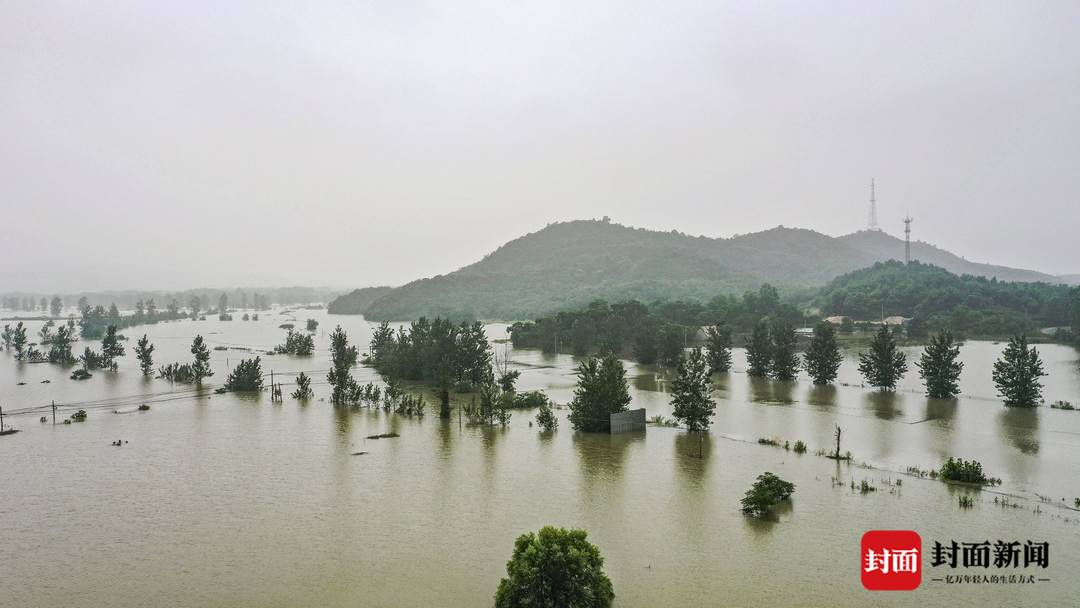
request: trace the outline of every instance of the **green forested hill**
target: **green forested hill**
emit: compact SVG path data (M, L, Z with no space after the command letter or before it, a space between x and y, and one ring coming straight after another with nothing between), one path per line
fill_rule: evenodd
M394 288L386 286L359 288L333 299L328 306L328 313L333 314L364 314L373 302L389 293Z
M532 318L555 311L581 307L598 298L613 302L634 299L646 302L684 299L706 301L719 294L739 294L768 282L787 290L821 286L839 275L886 259L903 257L903 242L879 232L836 238L805 229L778 228L724 239L632 228L604 221L587 220L552 224L539 231L509 242L475 263L445 275L415 281L392 290L372 303L364 313L371 319L406 320L425 315L507 320ZM1007 273L1014 270L988 266L987 271Z
M1005 335L1035 330L1041 327L1066 326L1071 323L1074 306L1080 303L1080 290L1065 285L1033 282L1009 282L968 275L957 275L937 266L915 262L908 265L895 261L881 263L840 276L821 289L813 302L823 316L844 315L859 320L878 320L882 314L886 316L898 315L918 319L929 329L944 327L974 335Z

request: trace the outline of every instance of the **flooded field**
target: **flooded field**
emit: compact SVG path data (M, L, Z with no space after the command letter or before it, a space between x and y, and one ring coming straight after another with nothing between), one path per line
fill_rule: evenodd
M862 389L851 352L836 388L752 380L742 373L744 356L735 352L735 372L717 377L714 426L698 458L698 438L676 428L651 427L644 433L614 436L574 434L561 409L559 431L545 436L530 424L533 412L515 411L508 427L478 427L428 416L418 420L365 409L334 409L327 401L328 333L340 323L354 343L366 346L373 326L362 319L302 310L262 313L260 321L183 321L127 329L127 352L117 373L96 372L89 381L68 380L69 371L50 364L20 364L0 353L0 402L8 412L44 407L6 420L23 431L0 439L0 604L15 606L489 606L517 535L550 524L585 528L603 553L619 606L781 605L798 589L800 606L1073 605L1080 588L1073 571L1080 558L1080 513L1071 506L1080 493L1080 411L1007 410L995 399L990 370L1003 345L979 341L964 344L963 397L951 402L924 398L914 365L896 395ZM859 538L865 530L916 529L925 542L1050 541L1050 566L1036 585L948 585L928 579L948 573L927 565L923 585L913 593L869 593L858 584ZM263 356L263 370L288 381L301 370L313 376L316 398L304 405L290 398L273 404L268 396L214 395L230 367L251 354L236 349L213 352L214 376L205 390L141 377L132 351L136 337L150 335L157 364L190 360L189 343L197 332L211 345L267 350L284 339L280 323L318 319L315 357ZM559 403L569 402L574 384L574 357L513 350L510 358L523 371L518 389L543 389ZM748 519L738 511L739 499L758 474L769 470L797 484L793 502L776 523ZM1003 485L979 492L905 474L907 467L936 468L949 456L977 459ZM1040 345L1047 371L1045 398L1080 402L1080 366L1071 347ZM668 377L652 368L628 364L634 406L668 417ZM813 454L830 447L835 423L844 428L842 449L852 451L854 463L839 463ZM810 453L800 455L756 442L761 437L806 441ZM87 422L52 426L49 404L55 400L59 419L85 408ZM878 489L863 495L849 486L866 478ZM505 338L505 325L490 325L489 339ZM974 508L958 508L961 493L974 495ZM377 377L360 366L353 373L362 383ZM393 431L398 438L371 440L364 437Z

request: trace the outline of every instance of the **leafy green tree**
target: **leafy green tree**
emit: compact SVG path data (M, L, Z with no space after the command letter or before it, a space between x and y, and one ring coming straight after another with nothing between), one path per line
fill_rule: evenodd
M261 391L263 387L263 375L261 369L261 360L258 356L253 359L247 359L241 360L233 370L227 375L225 383L225 389L229 391L244 392L254 392Z
M297 387L291 395L294 399L305 400L311 398L314 394L310 387L311 379L306 373L300 372L296 379L296 385Z
M200 383L202 379L213 375L210 365L210 352L201 335L197 335L193 340L190 351L194 356L194 362L191 367L192 373L192 380Z
M59 316L62 310L63 306L62 299L58 296L54 296L50 302L50 312L51 316L55 317Z
M672 402L674 418L684 423L690 431L708 431L716 404L711 395L711 386L709 370L705 357L700 348L693 348L687 357L682 358L678 366L678 375L672 385Z
M19 321L11 332L11 344L15 351L15 358L18 360L23 360L26 356L27 334L27 330L22 321Z
M117 328L114 324L106 327L106 333L102 340L102 365L105 367L116 368L115 359L125 355L125 350L119 339L117 332Z
M338 405L344 404L349 390L354 381L351 375L351 368L357 362L358 352L355 346L349 346L346 332L338 325L330 336L332 361L330 370L327 377L328 383L332 386L331 402Z
M55 325L54 321L50 320L45 322L39 332L39 344L43 345L51 343L53 338L52 329Z
M615 596L611 582L603 570L604 560L598 548L587 540L587 532L579 529L567 530L546 525L537 534L531 533L523 534L516 539L513 554L507 565L507 577L500 581L495 597L495 608L571 608L609 608Z
M197 296L193 296L189 301L188 306L192 320L198 320L201 308L201 299Z
M772 360L772 342L768 322L764 318L756 324L750 337L746 342L747 374L753 377L766 377L770 371Z
M12 341L14 334L12 329L9 324L5 324L2 333L0 333L0 338L2 338L3 343L3 347L6 349L12 347Z
M786 324L781 324L773 327L771 332L772 342L772 359L770 365L770 374L774 379L789 381L796 378L800 363L796 350L797 346L797 337L793 327Z
M136 356L138 360L140 368L144 376L151 375L153 368L153 356L154 346L150 343L146 334L137 342L135 350Z
M73 330L66 325L63 325L58 328L56 333L51 342L51 346L48 355L49 362L58 363L64 365L69 365L75 362L75 358L72 351L74 341Z
M707 358L709 366L710 374L730 371L732 363L731 347L732 343L732 333L730 328L725 322L705 327L706 337Z
M960 392L958 381L964 366L963 362L958 361L960 347L948 330L943 330L931 338L916 365L919 369L919 373L924 382L928 397L945 399L954 397Z
M573 399L570 404L570 422L575 429L587 432L608 432L610 428L610 415L617 412L626 411L631 400L626 379L625 370L620 360L610 351L599 357L590 357L580 364L577 371L578 382Z
M994 364L992 378L1005 405L1012 407L1035 407L1042 401L1042 385L1040 378L1046 375L1040 356L1034 346L1028 348L1027 338L1023 334L1012 338L999 359Z
M553 431L557 429L558 425L558 420L551 406L550 402L546 401L539 406L536 418L537 425L544 431Z
M837 341L836 332L832 324L826 321L822 321L815 326L813 335L804 355L803 367L816 385L824 385L832 383L836 379L843 358Z
M759 476L750 489L741 500L742 513L757 517L766 517L770 515L773 506L790 498L794 491L795 487L793 483L781 479L770 472L766 472Z
M912 339L921 339L926 337L929 333L926 320L924 318L916 316L908 323L906 328L907 336Z
M680 359L682 358L686 341L685 328L674 324L667 324L661 329L659 337L659 343L658 362L667 367L677 366Z
M515 384L521 373L519 370L508 370L497 377L497 382L501 390L510 393L515 393Z
M317 320L308 318L306 321L306 327L307 331L313 332L317 330L319 323Z
M659 341L660 333L655 323L646 323L636 330L633 346L635 359L640 363L645 364L655 364L659 359Z
M882 390L894 390L898 382L908 370L906 356L898 347L892 332L888 326L882 325L871 343L869 352L860 354L859 370L869 384Z
M92 370L101 366L101 358L100 354L94 351L88 346L84 350L83 354L78 358L78 362L82 365L83 369L88 370Z
M589 317L585 316L577 319L573 322L571 329L570 340L572 353L578 356L582 356L588 353L592 347L596 338L596 327L594 321Z
M314 338L310 334L294 331L291 327L287 331L286 338L284 343L275 347L274 352L281 354L288 354L302 356L309 356L313 354L314 350Z

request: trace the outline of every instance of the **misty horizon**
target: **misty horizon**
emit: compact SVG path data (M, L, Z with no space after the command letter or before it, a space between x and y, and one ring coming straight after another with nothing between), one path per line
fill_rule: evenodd
M260 3L108 6L55 2L9 7L3 24L0 173L3 221L1 291L65 292L114 289L175 289L206 285L397 285L468 266L504 243L552 222L607 215L626 225L726 238L783 224L838 236L866 228L870 179L876 179L879 226L901 235L906 214L914 218L912 238L978 261L1057 274L1078 273L1080 212L1069 176L1080 160L1080 45L1072 34L1080 9L1074 2L1027 5L976 2L896 6L838 3L816 8L797 3L756 6L706 3L527 7L473 2L452 7L391 5L266 7Z
M23 289L5 289L2 293L13 294L36 294L73 295L81 293L110 292L138 294L148 292L176 292L210 290L239 290L256 291L260 289L289 288L311 288L321 290L349 291L353 289L384 286L399 287L413 281L434 276L449 274L479 261L484 257L495 251L496 247L459 267L445 269L428 276L417 276L390 283L376 284L276 284L272 283L258 284L251 283L203 285L147 286L126 286L61 290ZM972 259L961 252L948 250L935 244L913 238L911 243L939 248L956 255L966 261L1031 271L1044 272L1041 268L1024 268L990 260ZM717 236L676 231L689 237L727 240L777 229L805 229L797 226L778 225L760 230L724 236ZM555 224L583 221L600 221L605 218L579 218L549 223L534 230L508 238L507 243L517 239L540 231ZM661 233L668 233L676 229L667 230L643 226L632 226L618 222L616 218L610 218L610 223L637 230L645 230ZM880 226L877 230L893 238L902 239L902 233L897 235ZM854 233L830 234L814 230L814 232L836 238ZM898 250L896 259L902 259L902 251ZM1069 277L1071 273L1060 273L1060 277ZM866 231L866 227L853 232Z

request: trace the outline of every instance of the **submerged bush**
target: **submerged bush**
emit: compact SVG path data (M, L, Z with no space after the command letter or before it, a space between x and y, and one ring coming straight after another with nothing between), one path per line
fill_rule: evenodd
M805 443L801 440L797 440L794 445L794 452L801 454L807 452L807 447Z
M311 378L303 372L300 372L296 379L296 385L297 387L291 395L293 398L302 400L307 399L313 396L313 392L310 386Z
M795 487L793 483L781 479L770 472L766 472L759 476L750 489L741 500L742 513L757 517L763 517L769 515L773 506L787 499L793 494Z
M950 457L941 467L939 474L942 479L949 481L953 481L982 484L995 484L1000 483L1000 480L988 477L984 474L981 464L974 460L966 461L962 459Z
M285 342L274 349L274 354L287 354L304 356L308 356L312 354L314 350L314 340L312 336L307 334L295 331L290 327L287 332Z
M554 412L549 403L544 403L540 407L536 417L536 421L539 427L544 431L552 431L557 429L558 421Z
M242 359L226 378L225 387L228 391L251 392L261 391L263 387L263 382L261 369L260 356L253 359Z
M514 394L513 403L513 408L528 408L541 407L545 405L550 405L550 400L544 392L540 391L527 391Z
M587 532L579 529L567 529L545 526L537 533L523 534L516 539L512 557L507 563L507 577L500 581L495 597L495 608L513 608L530 606L545 607L605 608L611 606L614 596L612 584L603 571L603 558L596 546L587 541Z

